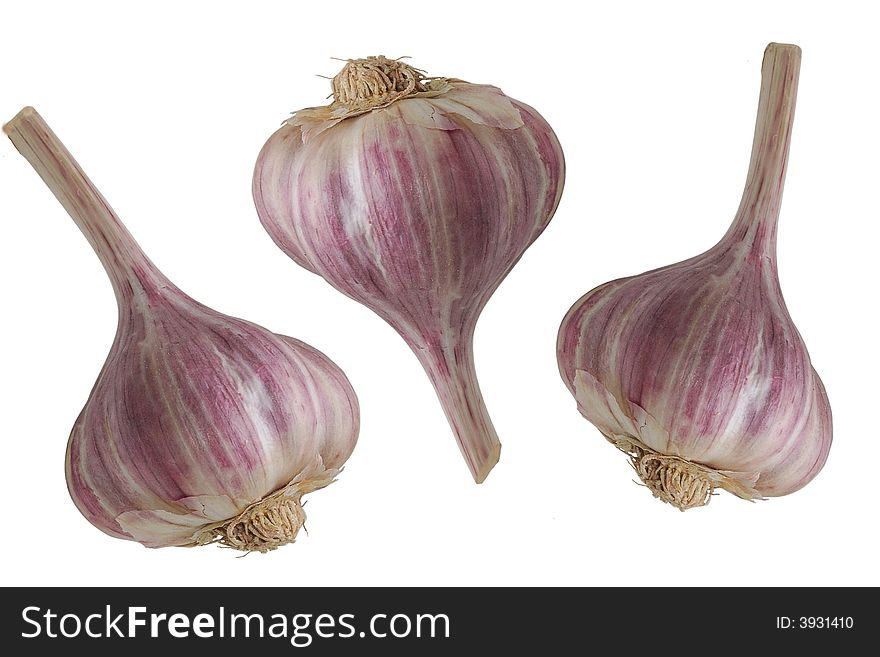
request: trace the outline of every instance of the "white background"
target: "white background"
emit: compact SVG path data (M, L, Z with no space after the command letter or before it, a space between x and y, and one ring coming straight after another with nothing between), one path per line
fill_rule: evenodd
M308 536L270 554L246 556L214 547L154 550L105 536L82 519L66 492L63 463L67 435L103 363L115 330L116 310L110 284L86 241L41 181L5 138L0 145L0 246L3 454L0 464L4 525L0 559L1 583L23 585L654 585L878 585L877 333L878 183L880 142L877 14L870 3L738 2L721 9L716 3L410 2L17 2L4 6L0 59L0 121L31 103L43 114L160 268L189 294L217 309L304 340L324 351L347 372L361 400L363 433L340 481L308 498ZM323 103L340 57L408 55L429 73L494 84L540 110L559 135L569 165L565 192L555 219L492 298L476 330L477 366L488 406L504 445L501 461L483 486L473 484L425 374L401 339L382 320L290 261L260 227L249 192L253 164L259 148L291 110ZM583 419L557 373L554 350L557 325L573 301L596 284L694 256L722 236L737 207L749 158L764 46L771 41L793 42L804 48L800 89L779 238L779 269L785 297L833 402L835 439L826 467L810 485L792 496L751 504L722 493L706 508L680 514L635 484L628 462Z

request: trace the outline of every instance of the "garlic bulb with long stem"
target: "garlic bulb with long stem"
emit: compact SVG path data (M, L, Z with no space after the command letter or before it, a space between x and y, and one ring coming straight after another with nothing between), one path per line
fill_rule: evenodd
M358 437L359 415L357 399L343 372L323 354L304 343L209 309L180 291L152 264L58 138L32 108L24 108L3 129L57 197L90 242L111 279L119 310L117 332L108 358L70 436L66 461L67 486L77 507L90 522L111 536L137 541L149 547L189 546L215 542L245 551L267 551L294 540L305 518L300 497L331 482L351 453Z
M542 233L555 211L564 185L563 153L551 128L535 110L492 87L443 78L428 78L406 63L379 56L349 61L333 81L334 102L329 106L300 110L269 138L258 157L253 184L256 207L262 223L279 247L300 265L321 276L339 290L376 312L397 330L418 357L433 384L473 478L481 483L498 460L501 446L479 390L474 363L473 336L478 317L490 297L527 248Z
M803 487L819 472L826 460L832 437L831 411L822 382L812 366L806 348L787 311L778 280L776 260L777 227L790 142L801 54L797 46L773 43L767 47L763 62L761 91L751 161L742 202L730 229L718 244L695 258L637 276L616 280L596 288L576 302L562 322L557 344L560 373L582 412L612 443L629 455L639 476L656 497L683 510L706 504L717 487L746 499L785 495Z

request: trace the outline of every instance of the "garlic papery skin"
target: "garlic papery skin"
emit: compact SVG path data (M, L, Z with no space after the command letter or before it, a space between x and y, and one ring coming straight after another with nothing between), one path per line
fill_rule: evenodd
M374 57L349 61L333 82L335 100L330 106L300 110L268 139L258 158L252 183L256 208L263 225L280 248L300 265L324 278L336 288L374 311L394 327L416 354L434 386L474 480L481 483L498 460L501 446L479 390L474 363L473 334L479 315L496 288L552 218L563 190L564 158L553 130L535 110L506 96L495 87L442 78L429 78L400 60Z
M751 160L743 198L730 230L716 246L694 258L637 276L613 281L588 292L568 311L559 331L557 349L559 369L582 414L620 449L627 453L640 477L656 497L683 510L708 503L713 490L719 487L748 500L794 493L815 477L826 461L832 438L831 409L822 383L812 366L805 345L786 309L777 275L776 233L793 120L801 53L797 46L771 43L765 51L759 107Z
M37 171L91 243L112 281L119 308L118 326L111 351L70 436L66 458L67 486L77 507L92 524L111 536L140 542L148 547L189 546L215 542L241 550L264 552L293 541L305 518L300 497L331 483L355 447L359 425L358 400L343 372L323 354L299 341L209 309L180 291L152 264L58 138L32 108L25 108L3 128L16 147Z

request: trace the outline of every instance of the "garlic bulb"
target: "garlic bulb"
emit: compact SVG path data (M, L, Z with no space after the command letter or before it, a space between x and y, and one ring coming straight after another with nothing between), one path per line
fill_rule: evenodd
M69 491L77 507L90 522L111 536L137 541L149 547L188 546L214 542L244 550L266 551L293 541L305 518L300 497L330 483L354 449L359 425L358 401L344 373L323 354L303 343L209 309L182 293L151 263L57 137L32 108L25 108L3 128L20 152L30 162L88 238L111 279L119 307L118 328L112 348L90 396L73 429L67 449L66 470Z
M819 472L826 460L832 437L831 412L822 382L812 367L807 350L786 309L777 276L776 253L777 226L792 125L801 52L793 45L770 44L765 52L759 108L750 167L742 201L731 228L717 245L695 258L637 276L613 281L590 291L571 308L561 325L558 340L558 361L563 380L577 400L581 413L620 449L630 455L635 470L655 496L683 510L708 503L713 490L719 487L746 499L785 495L801 488Z
M559 202L564 180L563 154L552 129L535 110L504 95L498 88L443 78L429 78L404 62L378 57L349 61L333 81L333 104L299 111L268 139L257 160L253 185L256 207L263 225L280 248L300 265L319 275L341 291L376 312L401 334L420 360L434 386L474 480L481 483L499 458L500 444L484 404L476 377L472 345L475 323L489 298L523 253L547 226Z

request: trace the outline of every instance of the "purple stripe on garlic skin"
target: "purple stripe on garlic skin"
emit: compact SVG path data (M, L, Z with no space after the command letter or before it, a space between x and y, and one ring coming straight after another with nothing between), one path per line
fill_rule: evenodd
M637 276L613 281L591 291L571 307L560 328L558 346L560 373L583 413L611 441L633 457L634 466L656 496L683 509L707 503L714 487L724 488L746 499L785 495L804 487L823 467L832 441L831 409L822 383L811 364L807 350L787 311L778 280L776 260L776 233L794 112L800 56L798 47L772 43L765 52L762 85L752 158L743 199L730 230L716 246L697 257Z
M497 461L501 446L482 399L475 372L472 341L478 316L498 285L551 220L562 192L564 169L562 150L549 125L532 108L509 98L495 87L442 79L428 79L401 62L378 58L350 61L341 74L358 83L360 66L383 72L376 85L404 76L399 89L389 82L388 94L336 100L330 107L299 111L266 142L256 164L253 189L257 212L270 237L294 260L377 313L400 333L427 371L475 481L481 482ZM404 86L415 77L421 86Z
M67 486L77 507L92 524L111 536L137 541L149 547L188 546L214 542L244 550L267 551L294 540L305 518L299 498L330 483L354 449L359 426L358 399L342 371L324 355L304 343L211 310L183 293L155 268L52 131L32 108L26 108L3 128L47 184L90 241L109 274L119 305L119 324L110 353L69 439L66 462Z

